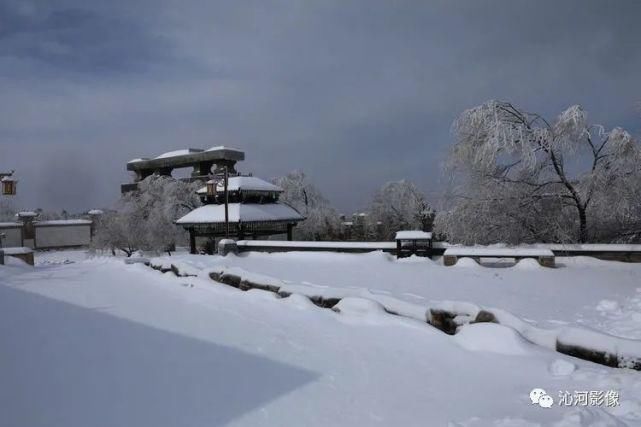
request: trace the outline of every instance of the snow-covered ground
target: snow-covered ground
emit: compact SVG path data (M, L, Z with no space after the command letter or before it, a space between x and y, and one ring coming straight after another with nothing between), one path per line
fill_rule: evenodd
M398 260L393 256L380 252L365 254L351 254L294 252L290 253L251 253L240 256L210 257L183 255L166 259L167 262L184 263L197 269L209 269L219 267L238 267L244 270L277 278L287 283L323 287L364 288L375 294L387 294L409 302L427 305L441 301L467 301L486 307L499 308L509 311L525 320L544 327L572 324L584 325L618 336L641 339L641 264L604 261L588 257L557 258L558 269L541 268L534 260L525 259L513 266L502 268L486 268L469 259L461 259L454 267L445 267L438 261L415 257Z
M388 314L375 302L349 297L339 303L340 312L317 307L299 294L280 299L270 292L254 290L245 292L211 281L206 272L229 266L271 277L296 286L359 289L424 305L445 301L460 301L503 309L542 328L566 324L584 326L627 338L641 338L641 265L599 261L586 258L560 259L558 269L545 269L527 261L509 268L486 268L461 260L454 268L417 258L398 260L384 254L279 253L221 257L181 255L161 259L197 273L199 277L179 277L110 257L89 257L82 251L37 253L35 269L13 260L0 269L0 426L100 426L325 425L466 426L641 426L641 372L609 368L569 357L530 343L505 325L470 324L451 337L422 322ZM559 392L618 391L619 405L559 406ZM536 387L545 389L557 403L548 409L532 404L528 393Z

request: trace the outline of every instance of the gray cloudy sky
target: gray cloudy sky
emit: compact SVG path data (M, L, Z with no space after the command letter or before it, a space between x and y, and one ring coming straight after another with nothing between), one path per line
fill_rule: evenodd
M109 205L119 195L119 183L129 181L124 165L130 158L154 156L176 148L227 145L246 150L246 160L239 169L269 178L302 168L338 207L347 212L365 206L372 192L386 181L406 178L414 181L430 195L438 194L440 165L452 140L449 130L452 120L463 110L491 99L509 100L529 110L553 115L573 103L583 104L594 122L625 127L638 135L641 125L636 103L641 100L641 1L604 1L436 1L370 0L276 1L62 0L52 1L0 0L0 169L16 168L20 179L17 207L78 210Z

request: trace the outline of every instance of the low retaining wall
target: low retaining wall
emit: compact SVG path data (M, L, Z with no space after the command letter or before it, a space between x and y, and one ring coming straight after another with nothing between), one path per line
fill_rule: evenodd
M272 252L309 251L314 252L323 251L345 253L362 253L380 251L396 255L397 250L395 242L359 242L293 241L245 240L237 241L238 252ZM627 262L641 262L641 245L611 244L538 244L521 246L518 248L548 249L552 251L555 256L563 257L582 256L588 256L600 259ZM434 242L430 252L430 257L443 255L446 249L457 246L444 242Z
M0 249L0 264L6 264L6 257L13 257L19 259L32 266L34 265L34 257L33 250L29 248L23 247L13 247L7 248Z
M310 251L316 252L321 251L353 253L363 253L377 251L382 251L396 254L396 242L341 242L319 241L280 241L258 240L242 240L237 242L238 252L245 252L251 251L268 252Z

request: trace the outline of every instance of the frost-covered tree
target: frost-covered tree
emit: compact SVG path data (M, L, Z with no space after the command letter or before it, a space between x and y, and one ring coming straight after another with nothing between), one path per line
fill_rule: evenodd
M602 126L589 124L581 106L573 106L564 111L552 122L537 114L524 111L507 102L491 101L466 111L454 122L453 131L457 140L451 152L447 166L453 185L449 193L449 208L437 217L437 228L453 240L469 243L548 241L574 241L583 242L605 238L605 231L612 216L618 217L618 230L609 230L610 235L623 233L625 228L638 220L638 196L635 192L639 183L641 150L630 134L618 127L608 131Z
M434 218L434 211L428 203L424 194L411 182L403 180L386 183L375 193L369 209L370 216L373 222L380 223L380 238L388 240L393 239L396 232L400 230L416 230L431 231Z
M96 232L92 239L92 247L99 249L109 250L115 256L118 249L123 252L129 257L135 252L144 247L146 243L145 241L146 231L143 218L135 216L131 211L120 210L107 212L102 215L96 227Z
M188 183L168 177L152 175L139 183L136 191L124 194L118 202L115 211L107 213L102 217L96 229L96 235L94 239L94 246L98 248L109 249L114 253L116 248L131 256L136 250L169 251L177 244L186 241L186 232L174 224L174 221L201 204L195 192L203 183Z
M274 184L280 186L283 190L280 196L279 200L290 205L307 218L294 228L294 235L297 240L328 240L336 238L340 230L340 222L339 215L329 202L314 185L310 182L305 174L301 171L293 171L287 175L273 180Z

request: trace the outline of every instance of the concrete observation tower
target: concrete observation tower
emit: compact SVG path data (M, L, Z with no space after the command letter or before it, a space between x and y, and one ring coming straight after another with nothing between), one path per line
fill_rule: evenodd
M244 160L245 156L243 151L222 146L218 146L205 150L192 148L168 152L151 159L135 159L127 163L127 170L135 172L135 182L128 184L123 184L120 190L124 193L137 190L138 182L153 174L170 177L173 170L179 168L192 167L193 171L187 181L202 181L203 187L196 192L204 205L177 219L176 224L183 227L189 232L191 253L198 253L199 240L209 240L226 237L232 237L238 239L262 237L276 235L286 235L288 240L292 240L292 232L297 223L305 219L299 212L279 199L283 189L257 177L237 173L235 166L236 162Z

